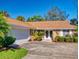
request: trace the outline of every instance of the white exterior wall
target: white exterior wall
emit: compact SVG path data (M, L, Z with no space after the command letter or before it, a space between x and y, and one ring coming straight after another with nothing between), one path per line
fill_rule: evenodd
M60 36L64 36L64 31L62 29L60 32ZM73 31L71 29L68 34L71 35L73 34Z
M70 30L69 33L71 35L74 33Z
M60 31L60 36L63 36L63 30Z

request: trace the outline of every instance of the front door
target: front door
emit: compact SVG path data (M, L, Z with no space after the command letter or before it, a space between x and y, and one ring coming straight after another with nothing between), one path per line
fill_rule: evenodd
M52 39L52 31L50 31L50 36Z
M46 38L51 37L52 39L52 31L46 31Z

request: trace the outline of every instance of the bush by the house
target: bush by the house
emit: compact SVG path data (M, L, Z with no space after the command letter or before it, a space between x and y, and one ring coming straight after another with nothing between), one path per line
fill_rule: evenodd
M78 34L76 33L71 37L73 37L73 41L76 42L78 42Z
M71 35L66 35L65 38L65 42L73 42L73 39Z
M54 41L56 42L59 41L60 37L61 36L56 36Z
M64 42L65 38L64 36L60 36L60 40L58 41L63 42Z
M37 31L33 33L31 37L30 41L41 41L42 39L43 34L44 36L44 32L38 31Z
M8 46L14 43L16 39L17 38L15 38L11 36L6 36L3 42L3 46L7 47Z
M60 42L64 42L64 36L56 36L55 39L56 43L57 41Z
M65 37L65 42L73 42L72 38L70 37Z
M14 43L16 39L10 36L7 36L3 38L1 36L0 39L0 47L3 47L1 48L6 47L7 49L8 46Z
M55 39L56 42L78 42L78 38L77 34L75 34L71 36L70 35L62 36L56 36Z
M74 37L73 39L75 40L72 41L77 42L78 42L78 37Z

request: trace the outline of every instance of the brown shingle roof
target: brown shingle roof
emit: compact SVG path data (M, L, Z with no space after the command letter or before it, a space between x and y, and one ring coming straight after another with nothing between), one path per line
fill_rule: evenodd
M74 25L70 25L69 21L68 20L62 21L45 21L33 22L25 22L27 23L13 19L9 18L6 18L6 21L9 23L14 25L26 27L34 29L75 29L75 26Z
M10 18L5 18L5 19L9 24L13 24L14 25L26 27L30 27L30 24L26 24L25 22L20 21Z
M45 21L33 22L25 22L29 24L34 28L39 29L74 29L76 27L74 25L70 25L69 21L67 20L63 21Z

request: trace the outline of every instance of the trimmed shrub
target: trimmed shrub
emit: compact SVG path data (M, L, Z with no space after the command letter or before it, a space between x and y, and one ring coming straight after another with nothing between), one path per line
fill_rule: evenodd
M60 40L60 36L56 36L54 41L56 42Z
M41 41L42 39L41 35L40 37L39 35L36 39L37 41Z
M17 38L14 38L10 36L6 36L3 42L3 46L6 47L14 43L16 39Z
M78 37L73 37L73 42L78 42Z
M31 38L30 41L41 41L42 39L43 34L44 36L44 32L39 31L41 32L35 31L37 32L33 33Z
M64 42L64 37L62 36L56 36L55 38L55 42L58 42L56 41L60 42Z
M66 37L62 36L61 36L59 40L60 42L64 42L64 38Z
M70 37L65 37L65 42L72 42L72 38Z
M73 38L73 42L78 42L78 34L76 33L74 33L72 37Z
M69 35L66 35L65 40L65 42L73 42L73 38Z

